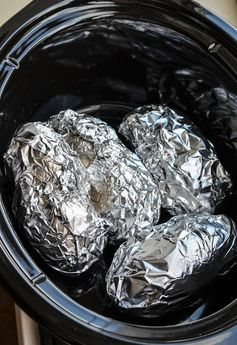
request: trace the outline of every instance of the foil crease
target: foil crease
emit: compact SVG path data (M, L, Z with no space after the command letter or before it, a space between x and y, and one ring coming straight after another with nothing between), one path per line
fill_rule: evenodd
M165 208L173 215L197 212L204 212L213 213L216 207L225 197L230 192L232 185L231 180L229 175L217 157L215 149L211 142L202 135L196 126L189 122L183 117L167 107L152 105L140 107L128 115L120 126L120 131L127 139L131 141L138 155L146 167L151 173L160 190L161 200L161 204Z
M4 157L7 165L13 173L15 188L13 200L13 210L21 228L23 227L31 245L35 248L49 265L58 271L69 274L79 274L87 270L100 257L107 242L107 231L111 225L97 214L90 202L90 183L85 169L76 155L65 141L62 136L43 124L37 122L25 124L15 135L11 142L7 152Z
M79 158L86 170L91 184L91 200L96 210L107 219L112 225L109 232L109 236L111 240L125 240L132 236L137 236L144 233L148 234L150 228L159 221L160 213L160 196L158 188L150 174L137 156L125 147L118 137L115 131L107 124L101 120L88 115L78 113L72 110L68 110L59 113L58 115L51 117L48 123L55 131L61 134L74 152L76 152Z
M171 218L168 222L154 227L148 236L138 240L133 238L122 244L115 254L113 261L107 275L107 292L111 299L123 310L145 317L156 317L172 311L183 305L215 278L218 273L223 274L227 273L236 258L237 243L236 238L236 227L232 220L223 215L196 214L187 216L181 215Z

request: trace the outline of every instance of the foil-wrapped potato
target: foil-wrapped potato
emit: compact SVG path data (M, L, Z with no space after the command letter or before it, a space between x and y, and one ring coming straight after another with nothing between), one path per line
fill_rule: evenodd
M141 107L135 110L128 115L120 126L120 131L127 139L131 141L137 154L152 175L160 190L161 200L162 206L168 210L172 215L176 215L197 212L204 212L213 213L216 207L231 189L232 184L229 175L218 158L214 147L211 142L202 135L196 126L186 120L183 116L179 115L167 107L152 105Z
M86 170L76 155L65 141L62 136L43 124L39 123L27 123L15 135L11 142L5 157L6 164L12 171L15 183L14 202L13 208L20 225L24 228L30 243L50 266L61 272L69 274L79 274L85 271L100 257L107 242L107 232L111 224L106 220L100 217L92 205L90 199L90 183Z
M76 152L87 172L91 185L91 199L96 210L107 219L112 225L108 234L112 240L124 240L144 232L149 233L149 229L159 221L160 211L160 196L159 191L150 174L137 156L125 147L119 139L115 131L107 124L101 120L88 115L78 113L71 110L67 110L59 113L58 115L51 117L48 123L54 130L61 134L74 152Z
M150 318L160 316L177 308L212 281L218 273L226 274L231 265L232 261L236 256L237 252L236 227L232 220L222 215L195 214L187 216L182 215L171 218L168 222L155 226L150 234L142 239L131 239L121 245L115 255L106 277L108 294L113 301L125 311L141 316Z

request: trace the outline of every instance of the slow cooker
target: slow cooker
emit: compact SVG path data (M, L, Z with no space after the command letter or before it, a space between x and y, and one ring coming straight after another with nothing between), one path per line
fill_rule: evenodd
M190 83L200 83L211 89L221 86L234 93L237 86L237 31L223 20L190 0L110 0L99 1L77 0L35 0L0 28L0 133L1 137L0 204L0 270L2 282L11 293L19 306L54 335L71 344L91 345L110 344L140 344L235 345L237 341L237 290L235 286L236 267L225 279L219 278L208 288L202 303L161 320L143 321L128 317L124 318L114 313L107 315L101 307L96 296L90 295L75 301L68 293L65 286L74 282L66 281L46 268L41 260L25 242L11 212L10 200L11 186L6 183L2 157L16 128L28 121L43 121L63 109L70 108L98 115L116 127L127 112L140 105L159 102L163 99L174 100L182 89L176 90L174 85L186 85L181 82L187 77ZM237 157L236 136L229 136L233 142L231 147L223 143L222 133L216 140L223 161L237 183ZM225 211L235 219L236 193L225 204ZM237 108L231 110L232 121L228 122L228 130L236 134L237 128ZM212 136L212 126L206 118L206 134ZM179 100L178 107L185 110L185 105ZM225 112L218 111L218 116L225 116Z

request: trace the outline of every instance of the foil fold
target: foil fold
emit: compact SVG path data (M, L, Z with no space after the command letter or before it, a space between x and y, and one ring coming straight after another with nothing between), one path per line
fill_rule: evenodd
M204 212L213 213L216 207L225 197L230 192L232 185L230 177L218 158L214 147L210 141L205 138L195 125L168 107L149 105L138 108L129 114L120 126L120 132L133 144L135 151L146 167L151 173L160 190L161 200L162 206L168 210L172 215L176 215L197 212Z
M48 123L54 130L61 134L70 147L78 156L86 170L91 184L91 200L96 210L112 224L108 233L111 240L115 241L120 240L125 240L132 236L139 236L139 234L149 233L149 229L159 221L160 213L160 197L159 190L152 177L139 158L133 153L125 147L118 137L114 129L100 119L84 114L79 113L71 110L67 110L59 113L58 115L51 117Z
M76 155L65 141L62 136L46 125L38 122L25 124L15 135L11 142L7 152L4 157L6 164L10 169L14 177L15 187L13 202L13 210L20 226L19 231L24 228L30 244L37 250L48 265L65 274L79 274L89 269L100 257L107 242L107 232L111 224L96 212L90 201L90 183L85 169Z
M237 253L236 226L232 220L223 215L196 214L187 216L182 215L171 218L168 222L154 227L148 236L138 240L134 238L122 244L116 253L106 277L108 295L123 311L132 313L138 316L151 318L161 316L182 306L194 296L204 289L215 277L218 273L226 274L231 268Z

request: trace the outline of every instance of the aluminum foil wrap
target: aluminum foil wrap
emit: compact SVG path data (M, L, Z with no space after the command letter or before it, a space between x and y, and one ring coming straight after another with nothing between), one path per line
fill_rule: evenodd
M85 271L100 257L107 242L107 230L111 225L97 214L90 202L90 183L85 169L76 155L62 137L50 128L40 123L27 123L15 135L4 158L13 173L15 186L13 209L17 219L26 232L30 243L50 266L59 271L70 274L79 274Z
M120 307L139 316L148 317L155 317L160 316L177 308L202 289L219 273L226 273L237 253L236 227L232 220L222 215L197 214L188 216L182 215L171 218L168 222L155 226L150 234L142 240L130 239L119 247L115 255L107 275L107 291L112 300Z
M226 195L230 190L232 185L229 175L219 160L216 154L215 149L211 142L202 135L196 126L186 120L168 107L150 105L138 108L127 116L120 127L120 131L127 139L131 141L136 150L137 155L139 156L146 167L151 173L159 187L161 196L161 204L165 208L173 215L197 212L204 212L213 213L217 204L221 202Z
M141 233L139 232L148 234L151 226L159 221L160 211L160 196L159 191L150 174L137 156L125 147L119 139L115 131L107 124L101 120L88 115L78 113L71 110L67 110L53 117L49 120L49 124L53 129L62 134L65 140L77 154L85 168L89 177L91 185L91 199L96 210L107 219L112 225L109 232L111 240L123 240Z

